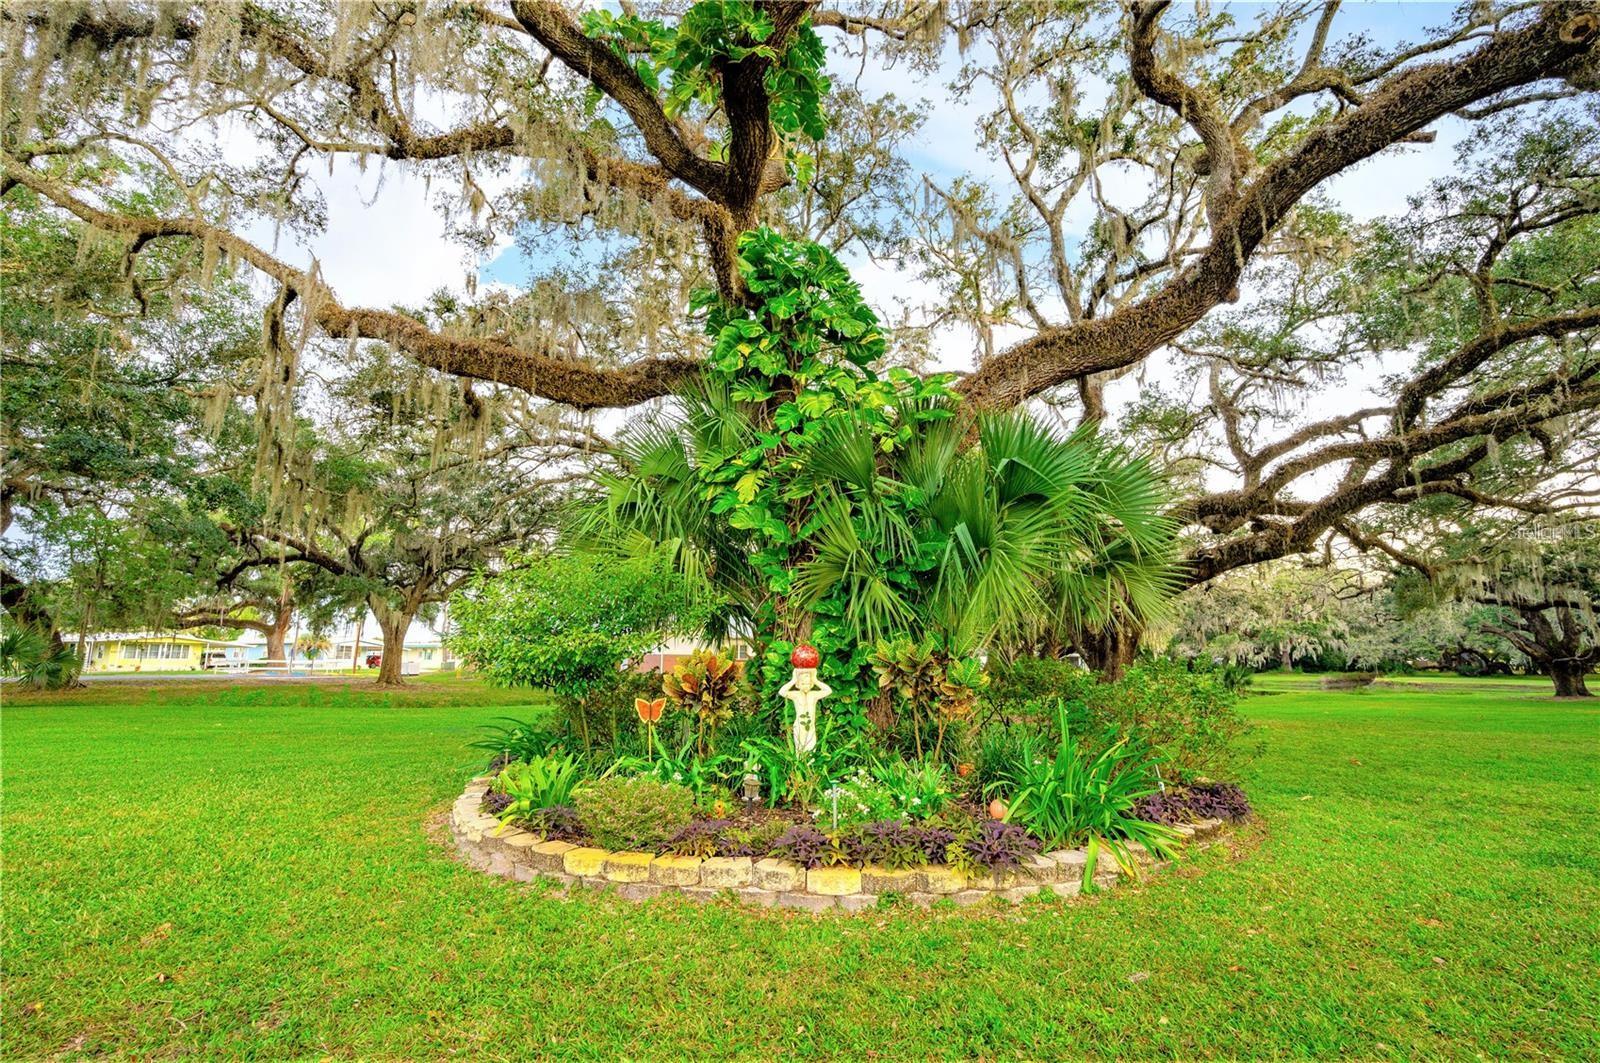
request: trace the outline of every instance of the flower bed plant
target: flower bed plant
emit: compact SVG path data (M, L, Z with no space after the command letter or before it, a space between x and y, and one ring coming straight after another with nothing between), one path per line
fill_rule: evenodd
M1015 867L1041 851L1080 847L1090 854L1083 879L1092 879L1102 852L1132 873L1137 849L1165 858L1177 836L1168 824L1248 815L1249 805L1238 786L1202 783L1162 790L1148 748L1127 741L1081 744L1072 733L1070 721L1084 710L1080 703L1058 704L1055 737L1024 725L993 722L939 759L907 757L825 728L818 748L802 758L781 742L700 731L701 706L694 702L673 711L690 714L684 744L674 749L653 741L654 757L629 751L608 761L559 752L560 744L525 724L495 728L495 735L514 735L515 743L494 757L495 776L480 810L537 835L603 848L707 859L717 857L783 858L808 869L836 866L895 870L944 865L974 874ZM983 770L958 770L974 754Z

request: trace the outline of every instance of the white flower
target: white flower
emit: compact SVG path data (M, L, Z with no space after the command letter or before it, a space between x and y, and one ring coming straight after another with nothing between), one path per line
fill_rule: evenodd
M681 782L683 778L682 773L675 770L672 777L675 782Z
M910 804L913 806L918 806L922 803L920 798L912 797Z

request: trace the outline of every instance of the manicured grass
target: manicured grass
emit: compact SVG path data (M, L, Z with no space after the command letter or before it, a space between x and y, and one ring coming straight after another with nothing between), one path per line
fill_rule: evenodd
M667 900L638 906L592 894L565 901L455 864L425 825L448 805L478 762L465 747L476 723L526 698L441 680L392 697L282 685L101 688L53 698L8 697L4 725L4 1056L17 1059L109 1053L144 1056L575 1058L828 1055L852 1058L1252 1056L1465 1057L1600 1056L1600 780L1598 708L1540 698L1535 690L1291 692L1250 699L1268 747L1249 788L1265 818L1255 830L1140 888L1010 910L906 912L828 919Z

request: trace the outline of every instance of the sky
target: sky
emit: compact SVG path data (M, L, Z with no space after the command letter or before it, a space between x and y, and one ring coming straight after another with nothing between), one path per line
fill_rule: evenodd
M483 256L451 239L422 179L396 165L371 163L363 170L347 158L312 175L326 199L328 224L318 237L293 245L280 244L280 252L303 262L315 256L327 281L346 305L417 305L441 286L462 293L473 279L480 285L523 283L535 267L507 236L492 254ZM905 69L862 68L857 58L830 52L830 72L836 80L857 82L868 96L891 90L902 98L940 100L936 120L929 121L909 149L909 162L942 184L964 174L1011 189L1002 161L979 149L974 120L986 107L986 100L952 102L942 87L957 62L952 50L942 70L918 78ZM1463 130L1459 122L1447 119L1435 127L1439 139L1432 145L1393 148L1325 184L1322 189L1341 208L1359 219L1404 212L1407 198L1450 169ZM1333 38L1368 31L1379 44L1418 39L1426 29L1449 21L1452 3L1359 3L1345 3L1335 24ZM931 286L856 252L845 257L869 301L890 316L896 299L927 303L933 297ZM934 337L932 369L972 369L976 343L964 329L952 327ZM1141 382L1165 376L1158 358L1146 374L1121 381L1109 396L1114 409L1135 397ZM1240 21L1249 20L1268 5L1229 4ZM1365 402L1359 380L1346 386L1352 401ZM837 35L824 30L824 41L837 41ZM1020 331L1001 340L1022 338Z

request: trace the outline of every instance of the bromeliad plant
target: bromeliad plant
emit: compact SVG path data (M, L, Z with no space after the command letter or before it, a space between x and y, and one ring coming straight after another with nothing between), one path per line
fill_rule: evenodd
M1137 818L1137 802L1157 791L1148 762L1135 754L1120 740L1095 756L1088 755L1069 732L1066 706L1059 707L1061 736L1053 753L1040 748L1030 737L1022 740L1017 760L989 790L1008 795L1006 820L1018 823L1050 849L1086 844L1089 858L1084 872L1084 888L1091 888L1100 851L1106 848L1121 867L1132 875L1138 871L1129 843L1135 841L1156 857L1170 856L1177 836L1170 828Z

